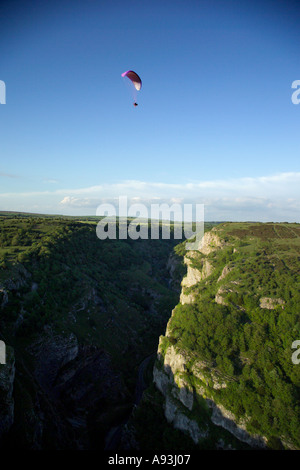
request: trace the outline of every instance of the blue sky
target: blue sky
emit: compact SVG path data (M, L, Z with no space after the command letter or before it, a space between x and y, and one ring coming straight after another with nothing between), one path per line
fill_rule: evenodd
M138 201L148 205L154 202L204 203L206 220L250 220L299 221L300 199L299 141L300 106L292 103L292 81L299 79L300 14L296 3L271 1L180 1L174 0L68 1L50 2L9 2L1 7L0 78L6 85L6 105L0 105L0 210L10 210L73 215L95 215L97 206L105 201L117 204L119 196L127 195L129 203ZM129 69L135 70L142 78L143 86L138 95L138 107L134 109L129 88L120 74Z

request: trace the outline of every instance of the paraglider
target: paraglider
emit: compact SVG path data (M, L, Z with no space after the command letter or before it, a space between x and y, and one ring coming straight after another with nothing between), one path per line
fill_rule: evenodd
M142 82L141 79L137 73L131 70L129 70L121 74L121 75L124 79L125 77L129 79L131 83L131 90L132 88L134 102L133 103L134 107L138 106L138 105L137 101L136 103L137 91L140 91L142 86Z

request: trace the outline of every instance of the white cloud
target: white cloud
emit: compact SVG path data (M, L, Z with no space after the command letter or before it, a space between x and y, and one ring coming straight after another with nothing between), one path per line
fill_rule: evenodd
M67 206L79 208L85 207L86 208L91 208L96 209L99 204L99 199L85 198L77 198L69 196L66 196L58 203L65 206Z
M120 196L127 196L128 204L141 203L147 206L154 203L181 204L205 204L205 220L250 220L300 221L300 172L287 172L278 174L256 177L248 177L194 182L183 184L129 180L116 183L105 183L88 187L69 189L60 189L35 192L11 193L0 193L0 210L24 210L31 211L34 205L38 207L38 212L53 213L63 213L73 215L96 214L96 209L100 204L109 203L116 206Z

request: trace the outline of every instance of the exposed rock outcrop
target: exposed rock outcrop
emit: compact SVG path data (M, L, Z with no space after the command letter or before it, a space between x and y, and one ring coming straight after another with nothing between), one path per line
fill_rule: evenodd
M228 382L235 379L222 374L212 362L200 360L196 357L191 356L191 352L180 349L172 342L170 320L166 330L166 336L160 338L158 350L158 360L154 368L154 382L165 398L164 410L166 419L177 428L182 430L189 434L195 443L208 436L207 424L196 417L192 419L189 414L194 408L196 402L195 397L201 397L210 411L210 419L213 424L221 427L230 433L237 439L253 447L266 448L266 438L250 434L246 427L247 421L239 419L221 404L215 400L215 393L227 388ZM182 291L180 297L180 304L191 303L195 300L192 292L186 292L187 288L194 286L210 276L215 271L210 258L205 257L216 250L223 248L228 244L213 230L204 235L199 251L203 254L199 256L199 252L189 252L184 261L187 266L187 274L182 283ZM226 294L235 291L239 280L234 280L225 285L221 285L217 291L215 298L216 303L227 305ZM224 280L235 267L232 265L225 265L216 283Z
M217 233L215 233L216 228L214 228L210 231L205 233L199 245L198 249L202 254L207 255L218 249L222 248L226 245L225 241L221 239Z
M215 302L221 305L228 305L228 303L226 300L226 295L231 292L233 292L233 290L228 287L222 286L218 289L218 290L215 296Z
M184 432L188 433L196 444L201 438L207 437L207 430L201 431L196 421L191 419L187 417L185 413L181 411L175 401L167 394L165 404L165 416L168 422L172 423L175 428L179 429Z
M214 269L211 263L206 259L198 261L203 265L201 269L193 267L193 258L197 258L197 253L191 254L190 252L189 256L184 256L184 262L187 266L187 275L183 279L181 284L182 290L180 296L180 303L184 304L189 303L193 303L194 297L192 293L188 294L185 293L185 289L193 286L204 279L205 279L211 275Z
M253 448L266 448L267 441L264 437L256 435L253 436L248 433L246 429L245 423L237 420L234 414L227 410L220 404L216 405L212 400L207 400L208 404L212 409L212 414L211 419L214 424L218 426L221 426L232 434L238 439L244 442Z
M197 251L189 251L187 255L184 258L184 262L187 266L187 274L183 279L181 284L182 288L180 299L181 304L193 303L194 299L193 293L186 293L185 289L193 286L204 279L208 278L214 272L214 267L209 259L201 257L201 255L207 255L215 251L223 248L226 244L226 242L220 238L213 228L211 231L205 233L200 243ZM231 268L221 274L221 279L230 272ZM193 264L195 261L201 265L201 267L194 267Z
M206 437L207 433L206 430L200 430L198 423L194 420L188 417L179 405L180 403L189 410L191 410L193 406L193 389L184 378L181 374L185 369L185 358L179 354L177 355L174 349L172 347L167 351L167 355L163 370L156 367L154 369L153 375L154 381L157 387L165 397L165 401L164 408L165 416L168 422L172 423L174 427L188 433L196 444L200 438Z
M283 310L285 302L282 299L278 298L262 297L264 298L260 298L260 308L267 309L271 310L272 309L276 309L274 308L281 307Z
M164 410L166 419L176 427L189 434L195 443L208 436L207 425L187 416L187 412L193 409L195 394L203 397L211 411L211 419L212 423L223 428L235 436L236 438L254 448L265 448L267 440L261 436L251 435L246 429L246 422L237 419L234 414L220 404L216 404L213 399L213 393L209 390L218 390L227 387L227 378L221 375L218 370L204 361L194 361L193 365L190 367L190 371L197 380L192 387L187 378L188 363L191 363L191 357L185 355L184 351L179 351L172 345L168 346L163 355L161 350L162 342L161 337L158 353L159 359L163 362L161 367L155 366L153 374L154 382L165 398Z
M234 268L234 266L230 266L226 265L223 269L221 274L218 279L217 282L219 282L225 278Z
M121 407L128 401L129 393L123 382L121 375L114 371L108 354L95 346L87 345L79 345L77 338L73 333L65 336L53 333L49 328L46 335L42 335L28 350L32 354L34 378L43 392L41 396L41 403L36 402L34 407L28 411L32 415L25 418L32 421L31 434L27 431L27 440L32 442L29 447L35 448L44 447L41 440L44 431L48 432L49 420L53 421L51 425L55 430L58 448L88 448L91 444L88 431L91 427L97 426L97 421L102 422L111 413L111 409ZM45 401L51 403L50 410L45 419L44 412Z
M2 286L0 286L0 288L4 288L7 291L11 291L20 289L22 287L27 284L28 280L31 278L31 274L25 269L23 265L19 264L18 264L15 269L14 275L13 277L9 277L3 280L2 282Z
M52 391L55 380L57 379L58 373L64 365L73 360L78 355L78 342L75 334L70 334L67 338L59 335L50 334L42 337L27 350L32 354L34 360L34 374L41 387L48 392Z

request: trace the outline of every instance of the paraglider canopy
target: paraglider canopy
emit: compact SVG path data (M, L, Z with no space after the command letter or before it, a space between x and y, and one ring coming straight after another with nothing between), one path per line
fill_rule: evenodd
M138 106L137 101L136 103L137 97L137 92L140 91L140 90L142 86L142 82L140 78L137 73L131 70L129 70L121 74L125 81L128 85L130 87L133 100L133 103L134 107ZM126 79L128 77L129 81Z
M130 70L127 71L121 74L122 77L126 77L131 80L136 90L140 90L142 86L142 82L139 76L134 71Z

